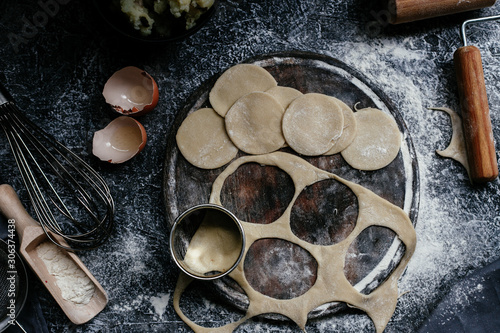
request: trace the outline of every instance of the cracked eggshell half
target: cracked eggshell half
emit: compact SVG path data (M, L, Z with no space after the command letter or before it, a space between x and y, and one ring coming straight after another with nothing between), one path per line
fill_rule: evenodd
M139 153L145 146L147 139L145 128L135 119L125 116L120 116L109 123L105 128L94 133L93 142L93 154L101 160L116 164L125 162Z
M159 90L157 84L151 76L143 70L132 66L128 66L114 73L108 80L105 85L102 93L106 101L114 110L123 115L138 116L148 113L157 105L159 97Z

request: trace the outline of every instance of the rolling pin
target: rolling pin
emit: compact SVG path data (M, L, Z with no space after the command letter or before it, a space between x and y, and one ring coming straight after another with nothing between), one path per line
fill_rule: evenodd
M498 167L494 140L491 123L480 50L476 47L471 45L468 47L465 32L465 28L468 23L472 23L500 19L500 16L493 16L465 21L462 26L462 36L464 46L457 49L454 54L454 63L458 86L463 124L463 128L471 181L474 183L484 183L496 179L498 175Z
M388 4L387 7L390 14L390 23L395 24L405 23L420 20L457 13L462 12L469 11L491 6L495 4L496 0L423 0L388 0Z

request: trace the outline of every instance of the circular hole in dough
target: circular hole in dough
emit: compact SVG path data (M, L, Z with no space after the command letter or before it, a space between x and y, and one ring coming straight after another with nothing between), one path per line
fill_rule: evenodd
M244 269L245 277L252 288L264 295L277 299L293 299L306 293L316 282L318 265L316 259L305 249L287 240L276 238L261 238L254 242L250 247L246 255L244 263Z
M350 166L357 169L368 171L381 169L391 163L397 156L401 146L401 134L395 121L392 117L380 110L372 108L360 109L355 114L356 121L358 127L356 136L353 142L345 149L341 153L342 156Z
M343 114L340 106L334 99L326 95L315 93L309 93L295 99L286 110L283 119L283 133L287 143L293 150L300 154L308 156L314 156L321 155L330 149L338 138L341 136L343 127Z
M362 231L350 245L347 251L344 266L344 272L345 276L352 286L356 285L376 268L389 250L393 242L389 240L396 238L396 233L389 228L372 225ZM394 265L383 272L380 273L379 278L382 281L391 274L399 260L393 260ZM361 292L368 295L372 290L362 290ZM404 249L400 254L404 256ZM404 244L400 244L404 248Z
M301 92L296 89L290 87L278 86L277 86L270 89L269 88L266 92L273 96L280 103L284 109L285 110L293 100L303 95Z
M342 134L338 140L336 140L332 148L323 155L332 155L340 152L349 146L353 141L356 135L357 131L357 123L354 114L353 110L343 102L341 100L335 99L340 106L342 110L344 118L344 122Z
M284 111L279 102L272 96L264 92L254 92L244 96L237 100L227 113L225 119L227 133L236 147L249 154L263 154L272 152L282 147L285 141L282 131L281 124Z
M179 128L176 135L176 140L178 148L187 161L197 167L205 169L214 169L222 166L231 161L237 155L238 151L226 133L224 119L220 116L211 108L202 108L188 115Z
M224 117L233 104L241 97L249 93L257 91L265 91L277 85L277 83L273 76L263 68L259 66L250 64L239 64L228 69L221 75L215 83L209 94L209 100L212 106L217 113Z
M222 205L234 213L242 221L261 224L270 224L282 216L295 195L295 187L292 178L284 171L278 167L270 166L263 166L257 163L245 163L239 167L236 171L225 179L221 192L221 201Z
M356 196L350 188L343 184L333 179L328 179L313 184L305 188L299 195L292 208L290 218L290 226L293 233L301 239L315 245L331 245L339 243L349 236L355 227L358 215L358 201Z

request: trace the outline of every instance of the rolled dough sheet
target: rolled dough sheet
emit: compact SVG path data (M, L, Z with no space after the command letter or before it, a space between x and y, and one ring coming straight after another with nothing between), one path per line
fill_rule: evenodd
M343 128L344 122L342 109L334 99L326 95L315 93L309 93L295 99L287 108L283 117L283 133L286 141L289 146L298 153L307 156L314 156L321 155L330 149L341 136Z
M277 85L276 81L272 75L260 66L248 64L238 64L225 71L218 79L215 83L209 94L209 100L214 110L220 115L224 117L233 104L241 97L249 93L257 91L265 91Z
M177 131L176 138L177 145L181 153L186 159L190 163L200 168L207 169L214 169L223 166L232 160L238 152L238 148L236 148L228 136L226 132L224 119L220 116L211 108L204 108L196 111L187 116Z
M282 147L285 142L283 135L281 126L284 110L280 103L273 97L269 94L264 92L254 92L244 96L237 100L227 113L225 119L226 129L229 136L236 147L249 154L263 154L272 152Z
M363 187L313 166L298 156L281 152L275 152L270 154L244 156L231 163L218 177L214 182L210 199L210 203L221 204L220 197L224 182L230 176L242 165L246 163L275 166L288 173L295 184L295 194L284 214L271 224L258 224L242 222L245 233L245 254L255 241L266 238L278 238L294 243L311 253L318 263L317 279L313 286L302 295L291 299L275 299L264 295L253 289L246 279L244 273L244 259L230 275L243 289L249 299L249 307L244 317L237 321L217 328L208 328L200 326L185 316L180 307L181 296L192 280L185 275L180 274L174 294L174 308L178 315L196 332L231 332L248 319L266 313L281 314L291 319L301 328L305 328L308 313L319 306L335 301L344 302L365 312L373 321L377 332L381 333L394 313L399 295L397 282L414 252L416 244L416 234L410 219L403 210ZM290 211L297 197L304 188L317 182L332 179L338 181L349 187L357 197L359 210L355 228L342 242L329 246L315 245L302 240L293 233L290 226ZM348 281L344 274L344 261L349 247L362 231L371 226L381 226L393 230L404 244L406 250L399 264L387 279L368 295L359 293Z
M402 135L399 130L396 122L393 118L379 109L371 108L365 108L358 111L354 114L358 127L356 136L351 144L341 152L342 156L351 167L361 170L369 171L381 169L391 163L397 156L401 146Z

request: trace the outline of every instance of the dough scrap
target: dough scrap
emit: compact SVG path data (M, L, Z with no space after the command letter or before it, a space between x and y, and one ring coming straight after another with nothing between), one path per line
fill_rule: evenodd
M452 124L452 128L453 134L450 143L446 149L442 151L436 149L436 153L444 157L453 159L457 161L462 164L465 168L470 178L469 167L465 145L465 140L463 132L462 120L458 113L449 108L441 107L436 107L434 108L429 108L432 110L436 110L446 112L450 117Z
M243 289L249 299L249 305L246 315L238 321L216 328L208 328L198 325L185 316L180 307L180 300L184 291L193 280L185 274L180 275L175 289L173 303L176 314L196 332L231 332L248 319L261 314L268 313L281 314L291 319L301 328L305 328L308 313L318 306L335 301L340 301L365 311L372 320L378 333L382 333L394 312L399 294L397 283L415 250L416 242L416 232L408 216L403 210L365 188L326 171L316 168L298 156L281 152L275 152L270 154L254 156L250 155L239 158L229 165L214 182L210 199L211 203L221 205L220 196L225 180L243 164L255 162L264 165L276 166L289 174L295 184L296 192L289 208L293 205L300 192L307 186L322 180L334 179L348 186L358 198L359 212L355 228L343 242L330 246L315 245L302 240L293 233L290 226L290 208L274 222L264 225L242 222L245 233L245 254L256 240L264 238L276 238L290 241L308 250L318 262L318 277L315 284L304 294L295 298L285 300L271 299L253 289L245 278L242 260L236 269L229 274ZM343 272L343 263L349 247L361 232L372 225L389 228L395 232L406 248L405 252L399 264L387 279L368 295L361 294L348 281Z
M187 161L197 167L205 169L214 169L222 166L228 163L237 155L238 151L226 133L224 119L217 114L212 108L202 108L188 115L179 128L176 135L176 140L178 148Z
M299 90L289 87L280 86L276 86L266 91L268 93L278 100L278 101L282 106L285 111L287 107L288 107L291 102L297 98L303 95Z
M233 104L241 97L249 93L257 91L265 91L277 85L277 83L273 76L263 68L259 66L250 64L238 64L225 71L218 79L215 83L209 94L209 100L214 110L220 115L224 117Z
M273 97L269 94L264 92L254 92L244 96L237 100L227 113L225 119L226 129L229 136L236 147L249 154L263 154L275 151L282 147L285 142L282 131L281 124L284 111L280 103Z
M342 134L340 138L336 141L331 149L323 155L332 155L338 153L342 151L346 148L353 142L355 137L357 133L357 123L355 118L354 113L350 107L340 100L333 97L341 107L343 113L344 119L344 124Z
M351 167L361 170L369 171L381 169L391 163L397 156L401 146L402 136L395 120L390 116L379 109L371 108L366 108L356 111L355 116L358 128L356 136L351 144L341 152L342 156Z
M314 156L321 155L330 149L341 136L344 122L342 110L338 103L332 98L326 95L315 93L309 93L295 99L286 110L283 119L283 133L286 141L289 146L298 153L307 156Z

